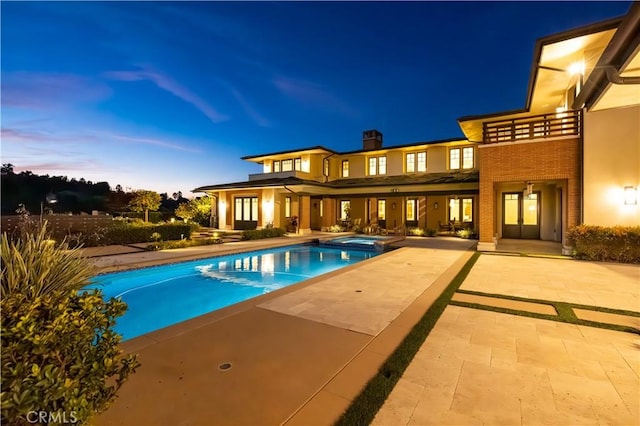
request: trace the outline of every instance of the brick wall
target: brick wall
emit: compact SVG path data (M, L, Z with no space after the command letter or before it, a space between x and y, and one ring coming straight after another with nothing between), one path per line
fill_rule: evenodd
M480 242L491 242L496 232L496 215L497 201L495 197L495 183L553 180L563 179L567 181L567 222L564 229L577 225L580 219L580 142L579 138L548 140L526 143L513 143L486 145L478 149L478 165L480 173L480 210L479 214L480 224Z

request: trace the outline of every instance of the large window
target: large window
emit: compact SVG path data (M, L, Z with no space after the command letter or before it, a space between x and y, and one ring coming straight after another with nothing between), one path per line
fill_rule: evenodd
M379 199L377 205L378 203L378 220L386 220L386 200L382 199Z
M369 175L385 175L387 170L386 165L386 156L381 156L377 157L369 157Z
M282 164L281 169L283 172L288 171L292 171L293 169L293 160L289 159L287 160L282 160Z
M281 162L279 161L274 161L273 164L273 171L274 173L282 171L281 170Z
M406 171L407 173L411 173L415 172L415 153L408 153L406 156Z
M349 177L349 160L343 160L342 163L342 177Z
M449 220L453 222L473 222L473 198L453 198L449 200Z
M343 220L347 220L348 213L350 212L350 201L348 200L342 200L340 203L340 219Z
M258 221L258 197L236 197L235 200L235 212L234 216L236 221Z
M285 197L285 217L288 218L291 216L291 197Z
M301 171L301 158L295 158L294 161L294 170L299 171Z
M406 202L406 221L415 221L417 220L417 216L418 200L416 199L407 199Z
M454 170L459 169L470 169L474 168L474 147L466 147L464 148L454 148L450 149L449 154L449 168Z
M425 172L427 167L426 158L426 152L421 152L417 153L417 171L420 172Z

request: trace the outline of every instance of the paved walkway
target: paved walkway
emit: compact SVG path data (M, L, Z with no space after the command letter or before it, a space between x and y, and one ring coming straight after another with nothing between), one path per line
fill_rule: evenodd
M532 424L601 424L640 425L640 338L634 334L449 305L372 423L379 425L462 425L485 424L523 425ZM494 255L482 255L460 288L476 294L457 293L452 300L553 315L553 308L548 305L490 297L495 294L568 303L574 303L640 312L640 266ZM590 320L614 324L622 318L622 324L640 329L639 316L608 314L586 310ZM580 319L580 309L573 309Z

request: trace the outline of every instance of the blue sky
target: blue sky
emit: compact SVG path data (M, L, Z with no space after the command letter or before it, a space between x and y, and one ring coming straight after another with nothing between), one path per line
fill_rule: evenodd
M239 160L241 156L319 145L340 151L360 149L362 130L376 128L383 133L386 146L462 136L456 120L460 116L516 109L524 105L535 40L540 37L625 14L631 2L409 2L403 3L361 2L1 2L1 52L2 162L15 164L16 170L104 181L127 188L189 193L192 188L204 185L245 180L248 174L262 171L259 166Z

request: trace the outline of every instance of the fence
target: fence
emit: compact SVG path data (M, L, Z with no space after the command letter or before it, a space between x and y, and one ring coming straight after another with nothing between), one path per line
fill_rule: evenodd
M111 226L113 222L112 216L66 215L44 215L42 221L46 220L52 233L56 235L61 235L73 233L77 233L90 234L100 228ZM1 220L2 232L12 233L18 229L22 216L16 215L11 216L2 216ZM31 219L38 221L40 216L31 216Z

